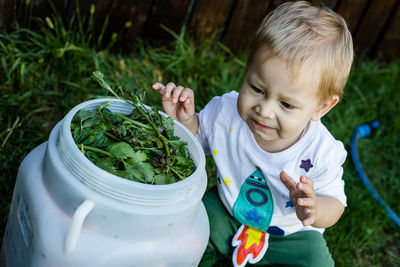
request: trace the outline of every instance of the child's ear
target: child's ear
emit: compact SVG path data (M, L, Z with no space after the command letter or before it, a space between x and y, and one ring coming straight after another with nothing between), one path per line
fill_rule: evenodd
M333 95L323 102L316 110L313 115L311 119L312 120L316 121L320 119L334 107L339 101L339 96L335 95Z

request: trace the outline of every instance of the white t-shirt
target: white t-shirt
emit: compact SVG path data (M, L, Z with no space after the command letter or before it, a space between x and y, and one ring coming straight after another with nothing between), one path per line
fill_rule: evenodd
M267 182L273 198L274 207L270 225L283 230L285 235L298 231L314 229L323 232L324 229L318 229L310 226L304 227L296 215L295 209L289 197L289 191L280 180L279 174L284 169L297 183L302 175L310 177L313 181L316 195L326 195L335 197L346 207L346 197L344 191L344 182L342 178L343 170L342 165L345 160L347 153L342 143L334 138L320 121L311 121L300 139L290 147L283 151L274 153L267 152L260 148L256 142L253 135L248 126L238 114L237 105L238 93L233 91L218 97L214 97L199 114L199 126L197 137L206 153L213 156L217 169L217 183L219 195L227 210L233 215L233 207L244 181L259 167Z

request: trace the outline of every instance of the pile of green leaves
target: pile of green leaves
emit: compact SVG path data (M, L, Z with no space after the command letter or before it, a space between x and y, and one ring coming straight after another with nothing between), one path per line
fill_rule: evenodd
M137 182L152 184L170 184L184 179L193 173L195 166L190 156L187 146L187 142L179 140L178 136L174 136L174 123L172 118L163 115L155 108L146 108L142 101L142 96L135 89L128 91L117 87L114 91L109 84L104 81L102 72L96 71L92 76L100 85L118 98L134 106L132 112L127 115L112 112L106 107L111 103L107 102L98 107L96 111L81 110L75 115L71 124L72 135L77 145L86 156L99 167L115 175Z

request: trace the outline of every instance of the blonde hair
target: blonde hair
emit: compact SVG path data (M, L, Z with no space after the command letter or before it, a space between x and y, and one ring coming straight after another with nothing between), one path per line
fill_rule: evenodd
M248 70L254 59L256 52L262 49L265 56L264 61L273 56L277 56L287 60L290 70L298 70L307 63L311 63L313 67L317 68L320 74L319 94L322 100L334 95L341 97L350 72L354 55L352 39L351 35L343 18L328 8L323 6L313 6L309 3L304 1L286 2L267 15L263 20L251 43L246 69Z

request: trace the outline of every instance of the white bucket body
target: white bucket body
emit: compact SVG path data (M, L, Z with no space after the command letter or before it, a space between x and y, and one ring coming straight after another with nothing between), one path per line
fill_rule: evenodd
M63 120L54 127L47 142L42 144L29 153L21 164L16 181L11 208L3 241L1 258L4 266L77 266L172 266L197 266L207 245L209 234L209 224L206 212L201 200L207 185L204 153L194 136L178 122L175 123L175 133L188 143L190 153L197 167L195 172L183 181L168 185L151 185L134 182L113 175L97 167L82 154L74 143L70 130L70 122L77 111L81 108L91 110L108 100L112 104L108 107L112 112L129 113L132 107L121 101L113 99L99 99L82 103L70 111Z

